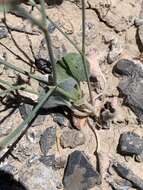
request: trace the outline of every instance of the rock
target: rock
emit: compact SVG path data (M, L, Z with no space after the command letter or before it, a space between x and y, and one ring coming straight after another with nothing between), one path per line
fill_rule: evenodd
M125 59L120 59L122 60L118 61L113 69L113 72L121 75L126 76L127 79L124 79L119 83L118 88L121 95L123 96L124 100L124 104L131 108L138 118L138 120L143 121L143 96L141 92L143 91L143 82L142 84L143 72L142 66L140 63L136 64L132 61Z
M44 71L43 72L48 74L52 72L51 63L45 59L40 58L36 58L38 59L35 59L35 64L38 70L39 69L40 71Z
M46 189L53 190L57 190L57 186L59 186L60 182L60 181L54 170L50 167L48 167L44 166L41 162L37 162L37 163L33 165L29 168L30 167L25 168L25 166L20 172L20 181L26 186L28 190L33 190L31 189L38 190L48 190Z
M124 132L126 133L121 134L119 141L118 149L121 154L126 155L131 155L131 156L135 155L139 155L143 154L143 140L140 136L135 133L128 132Z
M68 121L67 117L64 117L66 116L60 113L54 113L53 118L54 122L56 122L61 128L66 127L68 127L70 124L69 119Z
M65 148L69 147L71 148L75 148L77 146L84 144L85 140L85 137L83 133L82 132L75 129L65 128L67 129L64 129L60 138L61 146Z
M37 159L38 161L40 156L36 155L37 154L32 154L30 158L28 159L26 165L27 163L28 168L29 167L33 166L31 165L37 162Z
M126 59L123 59L119 60L115 66L114 65L113 72L119 74L119 75L123 75L128 76L128 77L133 75L134 71L138 69L138 67L133 61Z
M121 179L120 180L114 179L109 175L110 176L106 176L106 180L111 186L114 190L130 190L132 186L132 183L127 180Z
M40 145L41 151L44 155L48 155L47 154L49 150L49 148L50 150L55 143L56 141L56 127L50 127L46 129L42 135L40 139L40 143L39 141Z
M134 172L122 164L117 162L114 162L113 165L113 167L118 174L123 178L126 179L132 183L134 187L135 187L140 190L142 190L143 188L143 180L135 174L133 173Z
M95 186L96 185L100 185L101 183L101 177L97 171L96 171L88 160L86 156L83 152L79 151L75 151L69 155L69 157L67 165L65 171L63 180L64 188L66 190L86 190L91 188Z
M0 29L0 39L8 37L8 31L5 26L2 26L1 24Z
M67 157L62 155L61 157L57 157L54 155L50 155L46 156L41 156L39 159L39 161L43 163L46 167L52 167L54 169L60 169L65 167L67 161Z
M39 159L39 161L43 163L44 165L48 167L52 167L55 161L55 155L50 155L46 156L41 156Z
M22 103L19 107L19 109L21 116L23 119L24 121L26 119L29 114L30 114L33 109L33 105L28 104L24 103ZM32 126L36 126L42 124L44 121L46 116L42 113L42 112L37 115L39 116L37 116L32 124Z
M109 49L110 48L109 52L107 56L107 60L109 64L111 64L117 60L122 52L123 48L122 49L122 44L119 42L117 38L113 38L115 39L111 40L110 45Z

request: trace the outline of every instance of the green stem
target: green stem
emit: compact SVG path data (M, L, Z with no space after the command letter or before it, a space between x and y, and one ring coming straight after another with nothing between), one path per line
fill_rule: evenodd
M31 89L27 89L24 85L18 85L16 86L20 89L17 90L22 90L22 91L29 92L30 93L38 96L38 94L32 90ZM14 86L15 85L11 84L6 81L0 79L0 83L8 86L12 89ZM8 88L7 90L9 90ZM22 88L23 89L21 89L21 88Z
M42 19L43 25L45 29L43 31L45 36L47 47L49 54L50 61L52 66L53 76L53 83L55 86L57 82L56 69L56 62L54 58L54 52L53 54L52 44L49 32L48 33L47 20L45 9L45 2L44 0L40 0L41 8Z
M90 98L91 104L93 104L93 100L91 88L90 82L88 74L86 62L85 53L85 18L86 20L85 15L85 0L81 0L82 4L82 58L85 72L87 81L88 87Z
M27 118L18 126L20 127L18 127L10 134L3 140L0 143L0 149L2 150L4 148L9 146L15 142L24 132L28 129L29 125L35 117L36 116L38 111L43 105L54 91L56 88L56 87L54 88L49 90L43 97L42 99L41 97L41 100L36 106L31 113L32 114L29 114Z
M16 71L20 73L30 77L34 79L45 83L48 84L48 81L43 78L40 76L34 74L28 73L30 72L25 71L22 69L11 64L4 60L0 58L0 64L2 64L10 68L11 69Z

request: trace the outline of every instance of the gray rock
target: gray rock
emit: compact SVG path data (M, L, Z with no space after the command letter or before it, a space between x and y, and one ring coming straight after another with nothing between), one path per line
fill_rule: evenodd
M77 146L84 144L85 140L85 137L83 133L82 132L75 129L65 128L67 129L64 129L60 138L61 146L65 148L69 147L71 148L75 148Z
M115 39L111 40L109 53L108 52L107 59L108 63L111 64L116 61L119 57L122 51L123 50L122 45L118 40L119 39L113 38Z
M0 39L8 37L8 31L5 26L2 26L1 24L0 29Z
M59 178L58 177L54 171L51 167L48 168L41 163L41 162L37 162L37 163L33 165L29 168L30 167L24 168L20 171L20 180L27 188L27 190L57 190L57 186L59 186L60 182Z
M61 128L69 126L70 124L69 120L62 114L60 113L54 113L53 118L54 122L56 122Z
M127 180L122 179L118 180L120 179L113 179L112 174L111 176L109 175L110 176L107 175L105 179L106 179L106 180L111 186L114 190L130 190L132 186L132 183Z
M127 79L124 79L119 83L118 88L120 92L124 99L124 104L130 107L132 110L136 115L140 121L143 121L143 94L142 96L143 89L143 85L142 81L143 75L143 70L141 66L141 64L136 64L132 61L125 59L121 59L123 60L118 61L113 69L113 72L121 75L126 76Z
M56 141L56 127L50 127L46 129L42 135L40 139L40 146L41 150L44 155L48 155L47 154L49 150L49 148L50 150L55 143Z
M86 156L83 152L78 151L74 151L74 152L70 154L66 168L63 180L64 188L66 190L86 190L91 188L95 186L96 184L99 185L101 184L101 178L98 172L96 171L88 160Z
M126 179L132 183L134 187L135 187L140 190L143 190L143 179L142 179L138 176L131 170L122 164L117 162L114 162L113 165L113 167L116 171L122 178Z
M121 134L119 141L119 143L118 148L120 153L125 155L129 155L133 156L134 155L138 155L138 162L139 160L139 154L140 156L143 152L143 140L140 136L135 133L128 132L124 132L126 133Z
M43 163L45 166L49 167L53 167L55 160L55 155L50 155L46 156L41 156L39 159L39 161Z
M28 104L24 103L23 103L19 106L19 110L22 118L25 120L29 114L30 114L33 109L33 105ZM34 126L42 124L44 121L46 116L41 112L40 114L39 112L39 114L36 118L32 124L32 126Z

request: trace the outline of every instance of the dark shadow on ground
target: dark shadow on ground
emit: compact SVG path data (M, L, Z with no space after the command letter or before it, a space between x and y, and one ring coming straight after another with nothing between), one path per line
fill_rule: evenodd
M14 179L13 175L9 173L2 170L0 170L0 190L28 190L22 183Z

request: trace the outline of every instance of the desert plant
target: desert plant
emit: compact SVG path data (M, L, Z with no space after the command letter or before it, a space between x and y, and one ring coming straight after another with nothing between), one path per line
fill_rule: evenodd
M89 71L89 64L85 56L85 7L84 0L82 0L82 29L83 27L82 36L82 51L76 45L56 24L46 15L45 8L45 4L44 0L40 0L40 9L33 0L30 0L31 5L36 7L41 15L41 20L37 20L32 16L20 5L19 5L14 1L6 7L3 5L0 7L4 9L2 10L13 9L16 11L21 13L25 18L30 20L32 24L37 26L43 31L46 41L52 68L52 83L50 83L45 79L43 75L39 75L33 74L13 65L2 59L0 59L0 64L2 64L9 68L14 70L33 79L46 84L42 92L38 94L35 92L31 92L27 85L20 85L10 84L4 80L0 80L0 83L6 86L6 90L1 93L0 96L3 97L8 94L14 92L20 91L18 90L26 91L37 94L38 98L38 102L37 104L29 116L10 134L0 143L0 148L8 147L16 141L27 129L32 120L37 116L38 110L46 104L48 108L59 106L63 105L69 107L74 114L82 117L89 116L95 116L95 110L93 105L91 89L89 79L90 72ZM54 24L54 25L70 42L76 49L79 53L69 53L60 60L56 62L54 56L51 43L51 39L47 27L47 19ZM90 97L90 102L83 96L81 91L80 84L82 81L86 81L88 84L89 93Z

